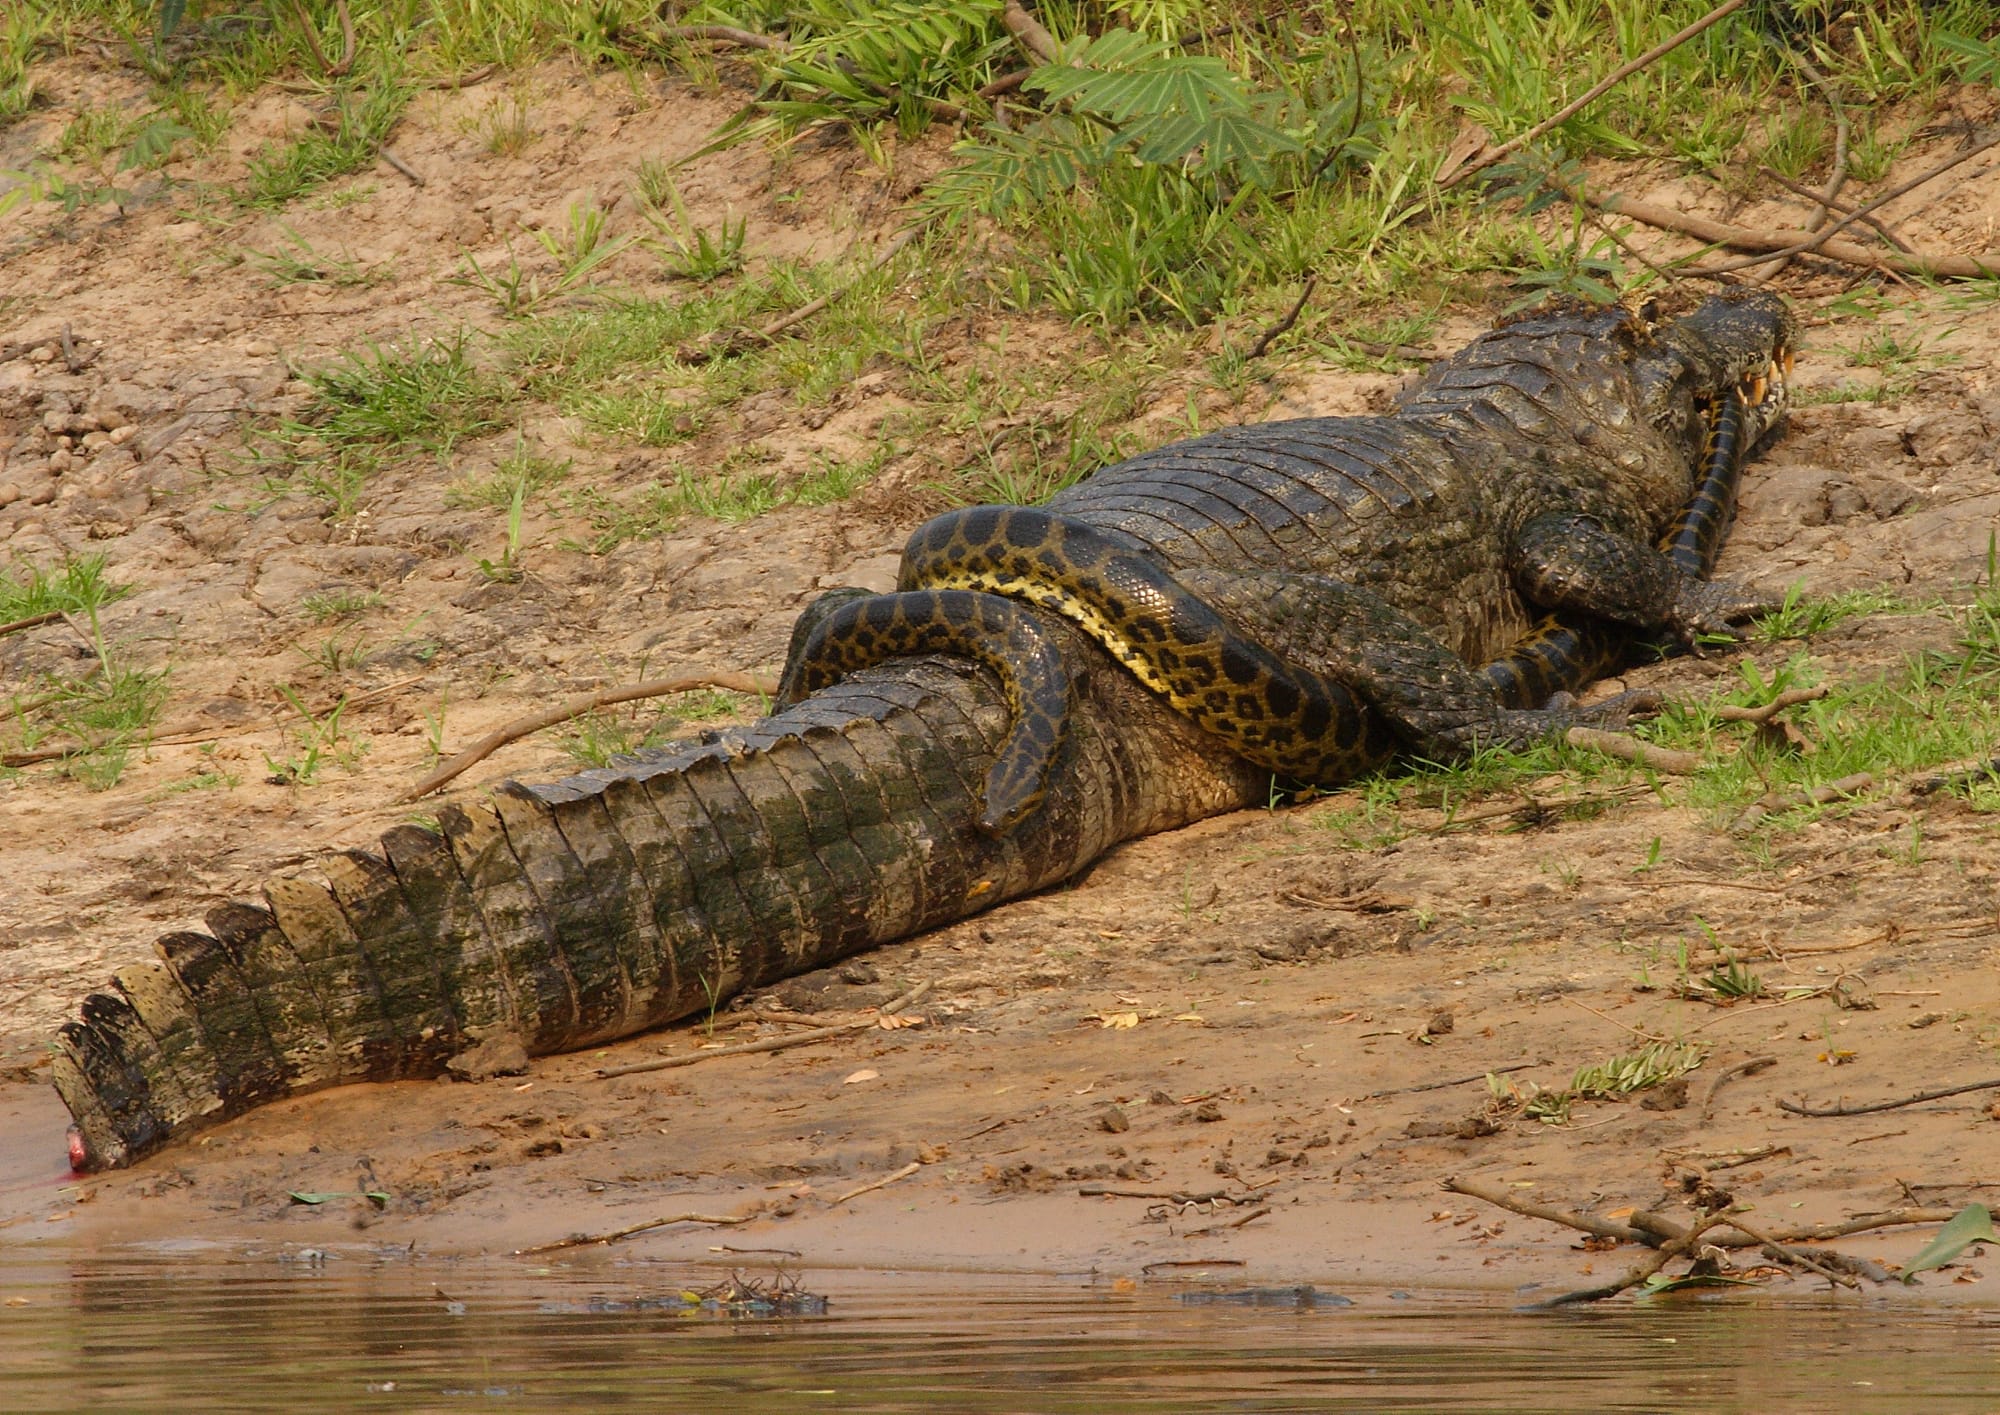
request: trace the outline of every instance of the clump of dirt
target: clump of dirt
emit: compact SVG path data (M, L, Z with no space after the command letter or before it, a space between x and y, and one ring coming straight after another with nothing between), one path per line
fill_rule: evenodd
M1506 1281L1586 1273L1613 1261L1551 1243L1555 1230L1441 1194L1441 1178L1476 1171L1550 1202L1601 1209L1680 1202L1685 1173L1725 1174L1734 1199L1812 1217L1973 1197L1996 1121L1981 1094L1862 1119L1801 1117L1778 1100L1885 1097L1990 1073L2000 1017L1995 817L1954 796L1911 797L1895 759L1861 798L1747 838L1671 789L1532 783L1486 800L1381 803L1364 787L1125 845L1072 885L772 991L795 1011L850 1016L920 981L935 985L919 1024L608 1082L599 1065L788 1031L770 1007L728 1006L699 1025L464 1083L360 1087L275 1105L138 1167L57 1191L63 1116L39 1084L43 1039L88 987L212 904L406 818L395 799L432 758L558 696L674 667L773 668L800 603L832 583L888 583L924 464L852 501L687 528L592 555L582 514L553 503L526 514L527 574L482 575L506 538L503 516L454 504L449 487L527 446L608 492L642 484L656 456L550 413L380 473L346 520L292 484L262 485L245 436L305 407L304 366L376 342L500 324L489 296L460 283L461 251L498 263L512 233L557 222L587 189L608 201L642 160L693 152L733 103L674 80L647 94L552 63L532 75L542 141L504 156L477 140L481 89L426 94L395 139L422 186L385 164L274 215L196 222L170 204L33 221L6 266L15 298L0 334L0 554L39 567L94 553L128 594L87 623L56 621L0 636L0 682L77 676L110 644L128 665L169 675L160 722L109 786L35 764L0 781L0 1066L0 1223L19 1239L56 1211L72 1234L397 1240L444 1251L525 1245L682 1212L742 1218L731 1241L801 1250L808 1262L1055 1267L1233 1256L1268 1274ZM1845 619L1816 637L1661 662L1614 683L1704 699L1753 669L1768 681L1803 651L1831 682L1894 673L1915 652L1952 646L2000 517L2000 405L1993 331L1938 291L1820 324L1802 356L1791 435L1752 470L1722 574L1817 594L1885 587L1926 608ZM782 173L741 149L694 164L680 188L698 221L752 212L751 258L842 250L883 227L908 185L836 151L805 152ZM1562 1126L1529 1119L1522 1103L1658 1038L1706 1044L1677 1107L1579 1098ZM895 401L860 388L817 427L780 402L739 412L791 459L873 429ZM2000 173L1980 169L1938 206L1919 193L1887 211L1910 240L1944 244L2000 215ZM1354 410L1379 403L1386 377L1275 371L1241 416ZM381 274L372 286L274 286L240 251L281 249L289 232ZM79 56L51 69L53 107L8 140L41 143L69 106L114 101L134 80ZM181 177L219 181L302 117L275 95ZM540 737L502 750L457 787L571 771L576 760ZM712 1231L689 1222L650 1231L647 1251L703 1255ZM386 1191L388 1204L297 1205L292 1191ZM310 609L344 596L367 610L329 626ZM1905 357L1849 362L1886 330ZM1794 289L1823 297L1841 277L1801 272ZM1893 1258L1911 1241L1861 1239L1860 1251ZM1773 202L1734 219L1795 220Z

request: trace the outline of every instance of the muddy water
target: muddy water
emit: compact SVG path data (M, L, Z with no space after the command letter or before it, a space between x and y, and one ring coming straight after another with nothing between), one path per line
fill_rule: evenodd
M561 1264L526 1259L430 1260L384 1251L127 1252L93 1256L0 1247L0 1411L617 1409L1067 1412L1410 1410L1494 1411L1991 1410L2000 1405L1999 1314L1983 1309L1919 1306L1909 1298L1827 1301L1758 1297L1535 1315L1517 1312L1514 1294L1409 1295L1359 1287L1302 1307L1187 1300L1192 1283L1123 1285L1095 1279L808 1273L809 1285L831 1299L824 1316L744 1319L683 1307L682 1291L716 1282L718 1272L607 1256Z

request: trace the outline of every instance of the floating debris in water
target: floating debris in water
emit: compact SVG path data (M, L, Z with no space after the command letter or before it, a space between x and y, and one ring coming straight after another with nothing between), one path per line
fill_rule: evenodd
M1253 1288L1214 1292L1184 1292L1177 1295L1184 1305L1237 1305L1263 1307L1333 1309L1354 1306L1352 1299L1336 1293L1321 1292L1311 1285Z

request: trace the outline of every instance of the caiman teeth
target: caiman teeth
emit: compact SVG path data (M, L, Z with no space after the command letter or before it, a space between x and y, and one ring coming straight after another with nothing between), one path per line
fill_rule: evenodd
M1745 402L1752 407L1761 406L1768 384L1767 375L1759 373L1750 380L1745 396Z

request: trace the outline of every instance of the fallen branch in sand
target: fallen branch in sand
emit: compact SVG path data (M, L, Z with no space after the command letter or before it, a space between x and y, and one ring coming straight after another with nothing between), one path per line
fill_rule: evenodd
M1864 268L1943 278L1977 279L2000 275L2000 251L1986 251L1973 256L1885 251L1834 238L1838 232L1874 213L1878 208L2000 144L2000 134L1992 135L1814 232L1801 230L1758 230L1709 219L1615 193L1602 196L1574 193L1605 211L1716 245L1765 254L1720 265L1685 268L1684 273L1714 276L1767 264L1771 257L1810 254Z
M829 1201L833 1205L838 1205L856 1197L888 1186L917 1173L923 1166L921 1161L913 1161L897 1171L885 1177L850 1190Z
M1948 768L1911 783L1908 789L1912 795L1924 796L1951 789L1956 789L2000 780L2000 755Z
M552 1242L516 1250L515 1256L532 1255L596 1244L605 1244L658 1228L683 1223L693 1223L724 1226L740 1224L758 1216L763 1211L760 1205L755 1211L732 1216L710 1215L692 1212L660 1217L601 1234L588 1235L580 1234Z
M1630 1269L1622 1276L1611 1283L1570 1291L1531 1305L1537 1308L1551 1308L1607 1299L1646 1282L1659 1272L1674 1258L1694 1251L1708 1231L1724 1222L1719 1216L1705 1220L1679 1238L1663 1243L1650 1258Z
M654 680L574 697L555 706L503 725L431 772L398 799L405 804L435 791L503 746L522 737L604 707L637 700L710 688L769 696L776 691L776 681L760 675L720 672Z
M1767 703L1754 707L1723 705L1714 709L1714 716L1720 721L1751 723L1761 725L1770 721L1777 713L1794 706L1826 698L1830 692L1829 686L1821 685L1813 688L1788 690L1780 693Z
M0 636L54 622L65 617L62 611L49 611L44 613L15 620L0 625Z
M1440 1186L1447 1191L1479 1199L1522 1216L1540 1219L1583 1232L1624 1242L1650 1244L1656 1241L1655 1236L1632 1226L1538 1203L1475 1179L1455 1177L1446 1177Z
M1356 1102L1380 1099L1394 1096L1427 1092L1482 1081L1490 1076L1508 1074L1549 1064L1546 1059L1494 1068L1465 1076L1444 1080L1434 1081L1406 1087L1375 1092L1355 1098Z
M1441 1182L1445 1191L1467 1195L1522 1216L1539 1219L1603 1238L1651 1245L1658 1250L1653 1259L1638 1265L1615 1282L1560 1295L1536 1306L1556 1306L1603 1299L1645 1282L1674 1256L1692 1251L1697 1243L1720 1249L1758 1248L1780 1263L1806 1269L1843 1286L1856 1286L1847 1275L1855 1273L1885 1282L1889 1274L1870 1260L1827 1250L1805 1253L1795 1246L1886 1227L1948 1222L1956 1215L1954 1210L1922 1208L1891 1211L1833 1224L1770 1232L1749 1226L1728 1212L1706 1216L1691 1228L1655 1212L1634 1212L1629 1225L1539 1203L1479 1180L1450 1177Z
M883 1021L927 995L934 985L927 981L885 1004L875 1017L780 1037L597 1070L598 1080L689 1066L714 1058L774 1052L879 1027Z
M1295 325L1315 288L1318 276L1316 272L1309 272L1306 277L1296 300L1285 314L1274 324L1265 330L1244 355L1245 361L1258 359L1267 351L1273 342L1287 332Z
M1743 811L1731 824L1730 831L1738 833L1748 830L1772 812L1807 806L1823 805L1867 791L1875 784L1873 774L1863 772L1852 775L1810 790L1801 788L1793 791L1768 793Z
M1701 1115L1704 1120L1709 1118L1717 1095L1727 1083L1739 1077L1756 1073L1776 1065L1777 1058L1773 1056L1756 1056L1735 1063L1718 1074L1708 1088L1701 1109Z
M1623 734L1574 725L1565 732L1564 740L1570 746L1627 761L1658 771L1673 774L1689 774L1699 769L1704 762L1700 754L1664 748Z
M1779 1098L1777 1104L1786 1112L1802 1116L1820 1118L1871 1114L1905 1107L1929 1101L1985 1090L2000 1089L2000 1078L1945 1088L1920 1092L1898 1099L1855 1106L1838 1105L1824 1108L1814 1108Z

